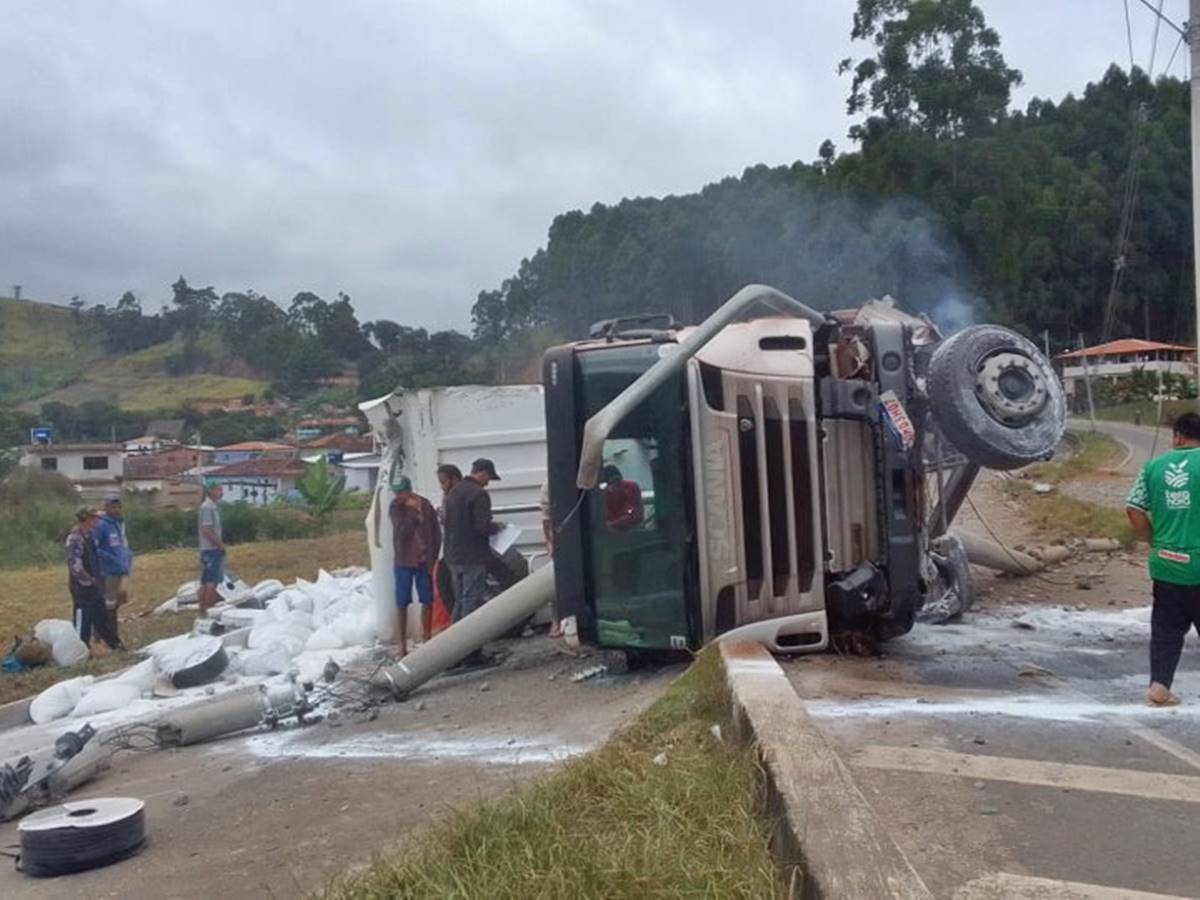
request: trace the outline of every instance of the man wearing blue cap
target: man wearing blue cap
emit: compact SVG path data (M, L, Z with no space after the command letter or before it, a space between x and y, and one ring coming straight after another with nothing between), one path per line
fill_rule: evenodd
M432 570L441 548L441 532L436 511L428 499L415 493L408 477L401 475L395 478L392 487L395 496L389 508L389 516L393 529L394 567L397 611L399 657L407 654L407 614L414 588L421 606L422 640L427 641L431 638L433 593Z
M215 480L209 479L204 482L205 498L198 508L198 534L201 571L199 597L199 610L202 617L219 599L217 589L224 579L226 552L223 537L219 504L223 495L223 487Z

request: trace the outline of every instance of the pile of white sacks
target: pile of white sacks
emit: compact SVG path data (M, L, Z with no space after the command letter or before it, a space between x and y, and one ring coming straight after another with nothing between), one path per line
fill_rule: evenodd
M266 609L226 608L214 613L214 617L228 629L250 627L245 648L231 652L231 668L247 675L273 675L289 671L296 657L305 652L329 651L371 643L376 636L377 620L371 588L371 572L357 569L341 571L336 576L321 569L315 582L297 580L291 587L284 587L278 582L257 584L252 591L262 600L261 593L278 585L278 591L266 601Z
M229 663L220 676L226 681L282 675L297 670L301 657L321 665L331 651L369 646L376 637L376 619L369 570L350 569L331 574L321 569L315 582L297 580L290 588L275 580L261 582L252 589L241 587L239 594L252 593L265 609L239 608L227 602L209 612L228 632L249 628L244 643L197 632L161 640L138 651L149 658L114 677L98 680L88 675L59 682L39 694L30 705L30 719L39 724L60 718L91 716L123 708L134 701L162 695L168 676L208 660L224 642ZM61 641L66 666L85 660L88 652L68 621L46 619L35 627L35 635L52 647L57 663ZM69 643L73 640L82 650L82 655Z

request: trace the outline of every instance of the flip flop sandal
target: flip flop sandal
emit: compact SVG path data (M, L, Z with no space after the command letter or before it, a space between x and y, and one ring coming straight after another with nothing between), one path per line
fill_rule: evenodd
M1165 699L1158 701L1147 698L1147 705L1153 708L1166 708L1179 706L1181 702L1178 696L1170 693Z

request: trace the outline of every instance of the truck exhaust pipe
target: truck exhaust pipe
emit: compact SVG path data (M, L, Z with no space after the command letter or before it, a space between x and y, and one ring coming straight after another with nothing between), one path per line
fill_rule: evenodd
M592 416L585 424L576 485L583 490L597 486L603 462L603 448L605 440L616 426L645 399L681 370L691 358L728 325L740 320L745 310L756 303L762 303L778 312L809 320L814 330L826 324L827 316L774 288L759 284L751 284L742 288L677 345L676 351L662 359L643 373L603 408Z

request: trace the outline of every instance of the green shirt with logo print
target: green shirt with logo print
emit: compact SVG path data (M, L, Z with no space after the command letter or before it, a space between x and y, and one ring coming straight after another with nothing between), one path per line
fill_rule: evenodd
M1150 461L1143 466L1128 496L1127 504L1148 514L1153 528L1149 567L1150 575L1154 580L1183 585L1200 585L1200 447L1174 450Z

